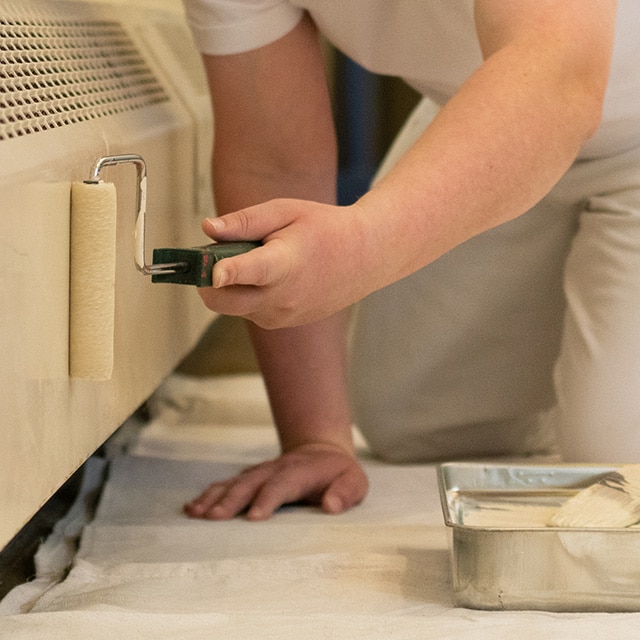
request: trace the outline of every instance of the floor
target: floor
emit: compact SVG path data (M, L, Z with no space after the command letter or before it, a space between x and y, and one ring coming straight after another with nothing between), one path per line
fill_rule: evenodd
M199 378L177 374L168 380L149 405L153 418L149 423L130 425L130 435L112 444L106 469L97 461L84 480L84 497L95 495L96 480L109 471L95 514L88 499L80 500L42 548L38 560L40 571L36 580L15 588L0 604L0 636L15 640L88 638L106 640L114 637L178 639L209 638L215 632L228 640L253 638L268 639L384 638L489 639L577 638L583 640L636 637L640 614L570 614L538 612L480 611L456 607L453 603L447 529L443 523L433 465L390 466L369 458L364 441L358 440L359 451L371 481L371 493L363 505L339 517L326 516L311 507L297 506L282 509L267 523L249 523L240 518L219 523L189 520L181 513L181 505L212 480L236 473L246 466L278 454L261 378L250 373Z

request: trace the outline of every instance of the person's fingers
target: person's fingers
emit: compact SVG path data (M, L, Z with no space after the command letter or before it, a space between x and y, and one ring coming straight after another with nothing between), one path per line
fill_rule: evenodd
M216 520L230 519L245 511L248 520L266 520L283 505L304 500L321 505L326 513L340 513L363 501L368 489L368 481L365 472L356 461L343 452L327 449L326 445L310 447L305 451L292 452L277 459L257 465L224 482L213 483L194 500L184 506L185 513L192 517Z
M286 200L273 200L262 204L235 211L216 218L208 218L203 221L202 226L203 231L214 240L261 240L272 233L286 226L293 220L295 212Z
M223 315L236 316L241 316L247 318L260 308L260 302L262 298L262 293L258 287L243 286L239 286L217 289L210 287L198 287L197 291L206 307L215 312Z
M286 326L294 326L302 323L295 313L295 307L286 306L286 304L272 308L267 308L264 301L264 291L260 288L247 285L237 285L218 289L207 287L198 288L197 291L206 307L219 314L230 316L239 316L251 321L262 328L269 329L282 328Z
M280 507L306 498L310 498L318 484L322 484L322 478L317 476L313 468L285 467L267 481L262 486L255 496L251 506L247 513L247 519L252 520L263 520L268 518Z
M287 326L295 322L295 304L287 296L292 292L290 287L280 287L277 303L272 303L271 307L265 306L265 297L275 290L276 285L280 285L288 279L294 268L294 258L282 240L275 238L265 244L246 253L221 260L215 264L213 271L213 286L198 288L198 292L206 307L213 311L224 315L239 316L252 320L264 328L274 328L278 326Z
M281 506L304 499L320 505L326 513L339 513L353 507L365 498L368 488L368 480L365 473L358 464L350 459L346 466L343 454L338 457L326 455L317 459L317 464L306 467L299 465L284 467L264 484L256 494L251 507L247 513L247 518L253 520L261 520L269 517ZM342 471L336 471L340 467L345 467Z
M212 286L216 289L233 285L248 285L260 287L273 285L281 281L290 273L292 262L291 255L284 243L280 239L274 238L263 245L243 254L221 260L215 264L212 275L213 281Z
M212 519L229 519L234 517L249 506L260 487L269 473L266 463L263 468L258 467L248 470L229 480L212 484L197 498L184 506L185 513L193 517Z
M226 491L226 483L213 483L206 488L200 495L184 505L184 512L193 517L202 517L206 511L212 507Z
M335 479L323 494L321 504L323 510L327 513L334 514L341 513L355 506L364 500L368 492L369 484L367 477L363 470L358 466L354 466L347 469Z
M204 512L203 517L216 520L233 518L247 508L252 502L256 493L259 489L254 483L242 482L238 481L229 485L227 491L208 509Z

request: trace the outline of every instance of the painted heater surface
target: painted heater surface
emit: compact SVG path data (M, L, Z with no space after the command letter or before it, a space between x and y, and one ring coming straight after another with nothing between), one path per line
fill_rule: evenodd
M201 245L200 219L212 209L208 177L211 118L203 72L178 3L162 0L125 4L98 1L0 0L0 290L2 298L0 327L0 548L4 546L35 512L107 437L140 405L192 347L212 318L193 288L154 284L134 267L135 171L126 166L106 168L104 180L115 185L117 202L113 371L109 380L73 379L69 374L70 201L72 183L86 179L95 160L103 155L137 153L147 162L147 246Z

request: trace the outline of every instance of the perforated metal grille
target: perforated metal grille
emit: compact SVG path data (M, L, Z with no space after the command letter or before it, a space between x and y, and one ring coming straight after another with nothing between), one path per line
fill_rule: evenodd
M0 135L0 140L6 140L84 121L142 108L169 99L163 88L120 23L115 21L77 18L55 15L38 16L34 10L7 17L6 5L0 2Z

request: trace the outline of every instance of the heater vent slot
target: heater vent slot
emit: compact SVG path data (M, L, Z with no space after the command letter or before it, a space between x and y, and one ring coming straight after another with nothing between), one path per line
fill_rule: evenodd
M0 141L146 107L169 99L164 89L121 24L117 21L55 14L37 15L35 11L16 11L14 16L0 3Z

